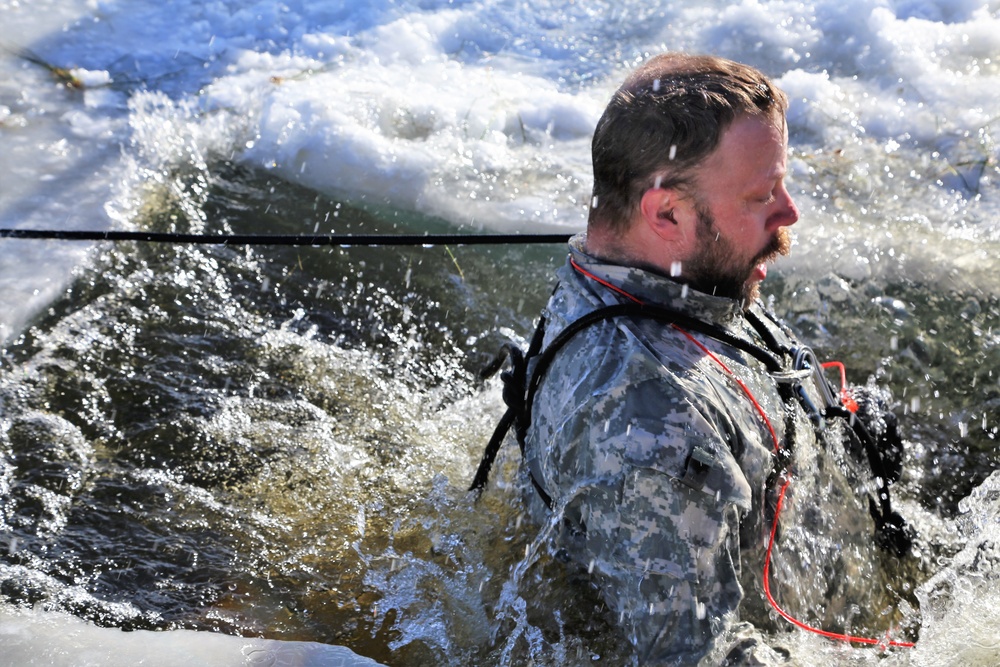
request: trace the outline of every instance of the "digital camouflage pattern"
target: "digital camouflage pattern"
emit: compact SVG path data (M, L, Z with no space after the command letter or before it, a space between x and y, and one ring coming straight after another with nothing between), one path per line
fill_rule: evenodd
M713 640L737 621L737 613L767 623L760 580L765 546L773 515L766 482L774 466L774 439L753 404L726 370L678 330L651 320L621 318L600 322L579 332L555 357L536 395L523 463L554 501L551 513L528 483L524 487L533 518L552 529L552 548L587 568L597 580L605 600L636 647L640 664L693 664L713 648ZM570 257L585 271L646 303L659 304L715 324L759 346L765 346L736 302L689 290L669 279L638 268L605 264L585 254L582 234L570 242ZM817 434L800 405L784 405L776 381L758 360L709 337L692 334L745 384L766 413L780 443L791 447L807 466L828 443L817 443ZM571 322L598 308L625 301L621 294L573 268L569 262L558 272L559 284L546 309L546 345ZM829 492L827 476L805 472L803 485L811 491ZM847 484L838 485L848 509L859 504ZM792 347L795 342L776 324L771 333ZM871 530L863 508L853 507L863 530ZM816 582L818 599L828 593L829 582Z

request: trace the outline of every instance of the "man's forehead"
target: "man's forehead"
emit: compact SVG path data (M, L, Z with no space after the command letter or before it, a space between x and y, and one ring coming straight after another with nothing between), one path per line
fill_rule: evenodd
M743 116L733 121L723 132L718 145L704 160L699 171L709 178L723 178L727 176L771 180L784 176L786 168L787 130L784 123L777 125L774 120L761 116Z
M718 144L694 170L694 187L701 199L726 194L738 196L760 189L770 190L775 182L784 178L787 168L787 133L784 124L778 125L764 116L743 116L733 121L723 132Z

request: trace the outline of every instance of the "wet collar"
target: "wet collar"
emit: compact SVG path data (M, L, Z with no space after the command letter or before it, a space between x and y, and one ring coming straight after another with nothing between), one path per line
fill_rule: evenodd
M611 263L594 257L584 250L586 235L580 234L569 240L570 263L576 263L575 273L581 269L609 289L593 289L599 287L595 283L590 290L602 301L609 304L621 299L623 294L637 302L660 305L688 313L703 320L720 324L727 324L738 318L742 312L741 304L733 299L713 296L681 284L652 270Z

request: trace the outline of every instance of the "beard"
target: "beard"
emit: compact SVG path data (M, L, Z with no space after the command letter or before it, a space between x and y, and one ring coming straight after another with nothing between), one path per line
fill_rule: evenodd
M792 236L786 227L780 227L767 245L757 254L748 258L737 243L721 234L717 229L714 218L704 206L697 206L698 223L696 252L684 262L682 274L685 282L697 290L718 296L741 300L745 307L760 297L759 281L750 279L759 263L770 263L778 257L789 254Z

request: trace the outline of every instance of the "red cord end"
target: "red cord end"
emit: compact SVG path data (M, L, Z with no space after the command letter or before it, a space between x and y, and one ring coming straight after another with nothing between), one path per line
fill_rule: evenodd
M843 389L841 392L841 402L846 409L852 413L857 413L859 406L857 402L853 398L847 389Z
M836 361L821 363L822 369L835 368L839 370L841 389L840 396L843 407L852 413L856 413L859 408L858 404L853 398L848 388L846 377L846 372L844 364Z

